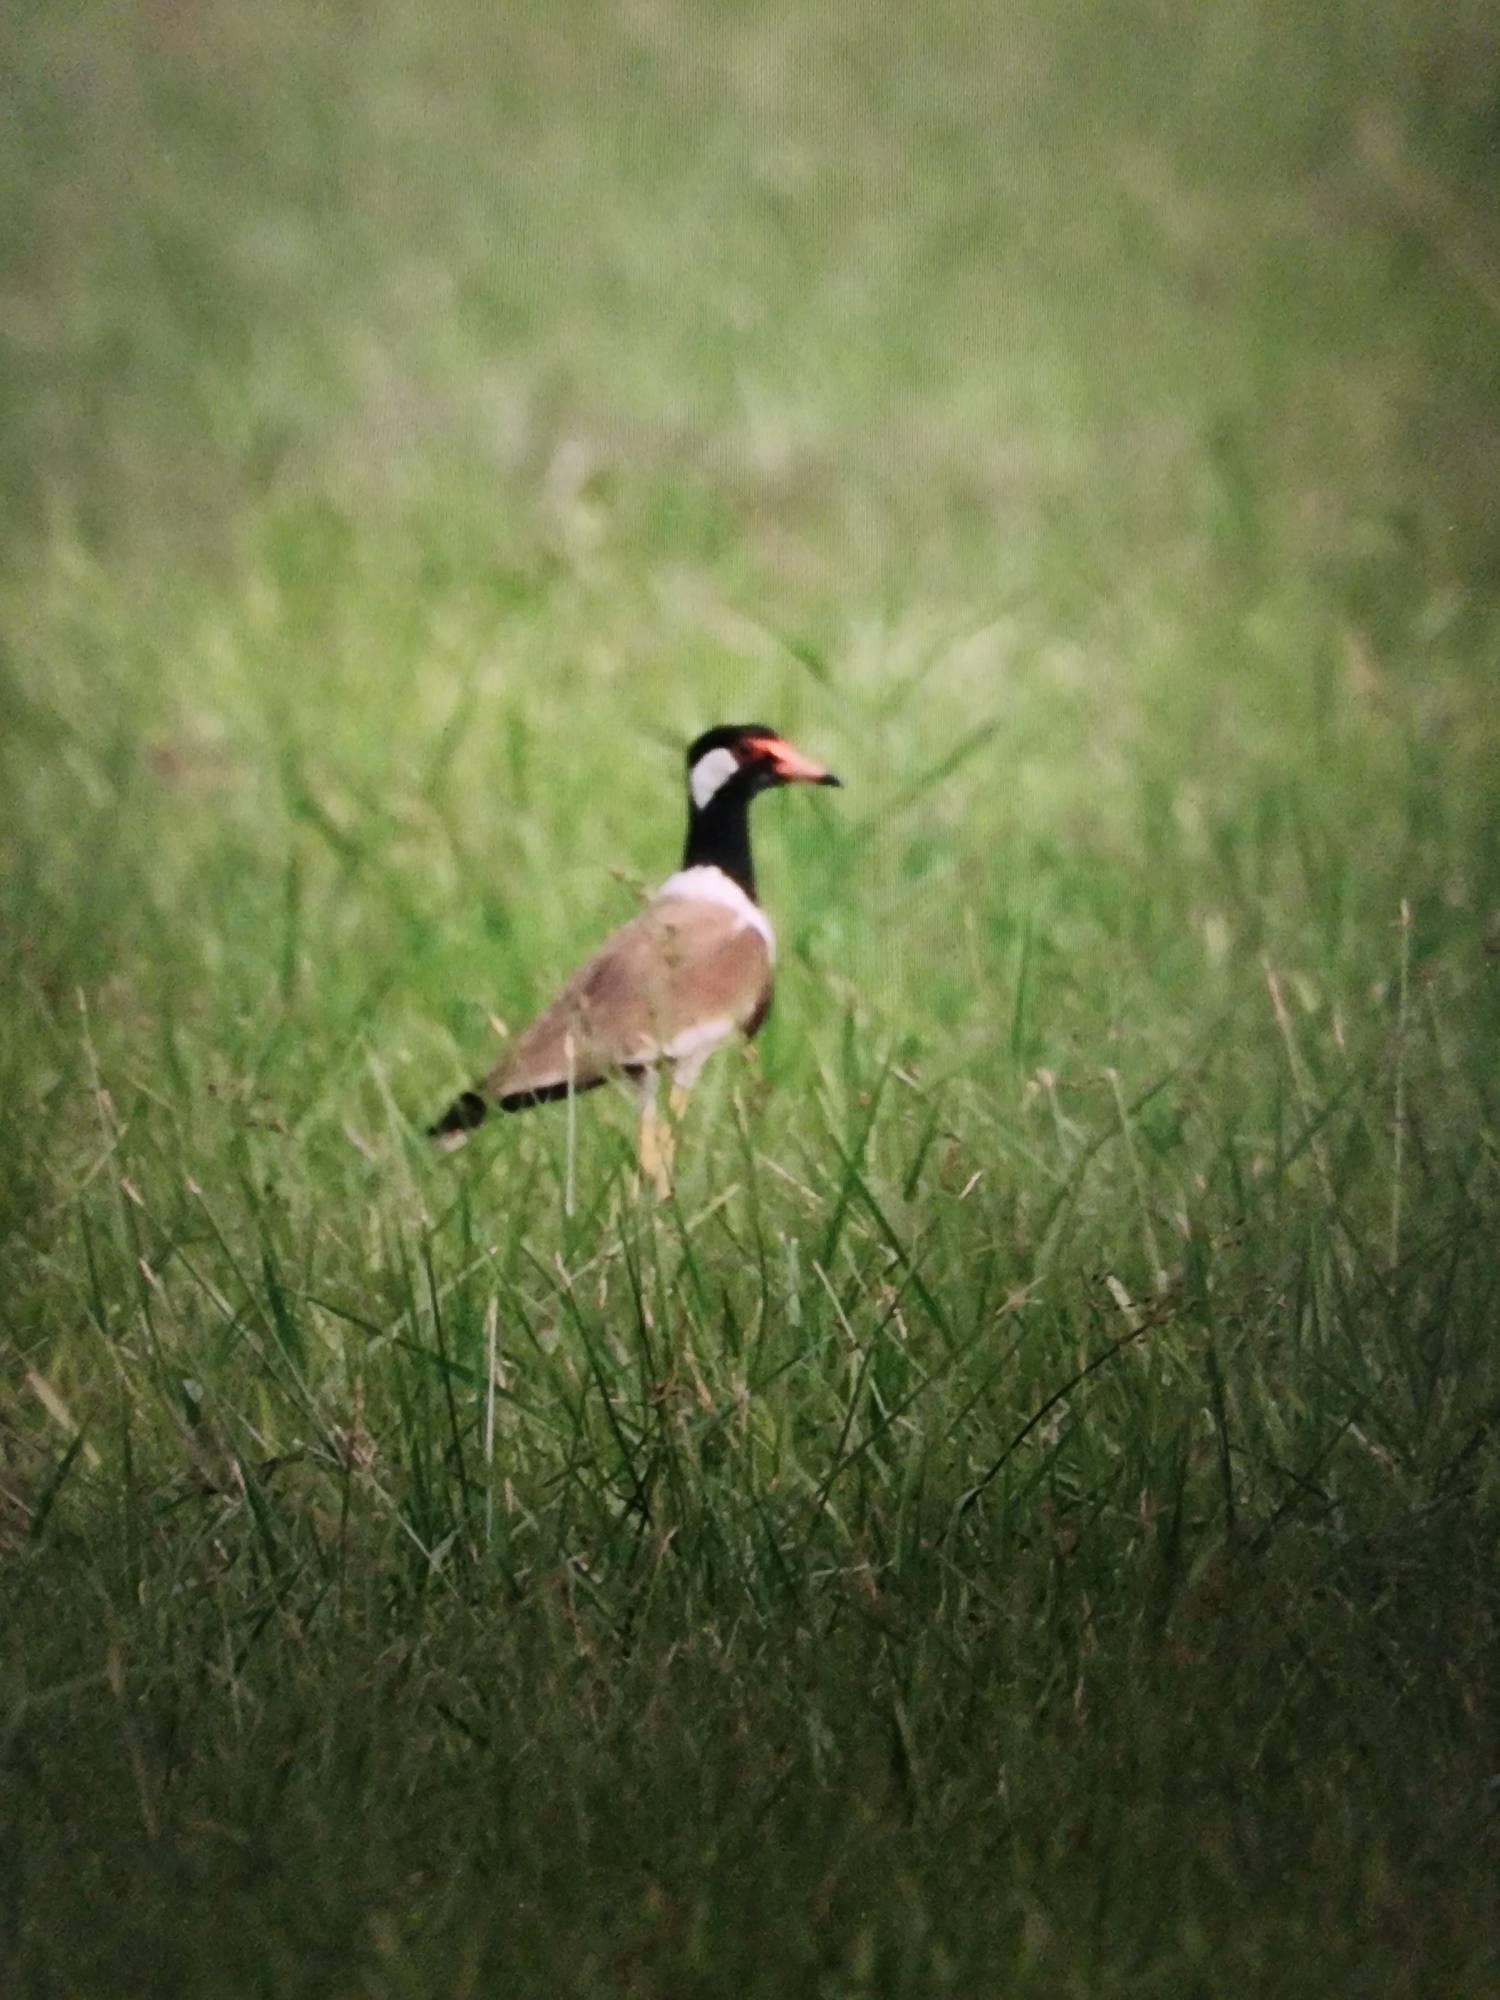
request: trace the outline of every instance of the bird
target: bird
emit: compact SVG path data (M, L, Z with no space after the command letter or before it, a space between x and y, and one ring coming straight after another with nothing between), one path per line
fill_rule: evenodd
M839 787L841 781L765 724L720 724L699 735L686 749L687 832L681 864L639 913L613 932L520 1034L492 1070L457 1098L427 1132L444 1149L463 1145L492 1109L512 1112L581 1094L617 1077L635 1084L639 1100L638 1163L661 1199L670 1196L673 1138L656 1111L660 1072L671 1073L670 1115L676 1121L707 1058L737 1032L751 1039L763 1023L771 1005L776 949L773 926L759 903L750 841L749 808L762 791L794 783Z

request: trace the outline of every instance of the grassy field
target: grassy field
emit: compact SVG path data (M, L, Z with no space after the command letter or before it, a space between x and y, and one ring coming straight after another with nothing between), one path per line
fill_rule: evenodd
M878 6L400 7L17 1L0 24L0 797L0 1241L0 1987L7 1996L731 1996L1477 1996L1500 1993L1500 1071L1500 34L1480 4ZM761 884L783 939L777 1008L754 1053L720 1057L694 1098L669 1207L632 1199L630 1108L601 1092L577 1109L504 1122L445 1159L420 1128L678 856L682 742L715 720L779 725L848 786L758 807Z

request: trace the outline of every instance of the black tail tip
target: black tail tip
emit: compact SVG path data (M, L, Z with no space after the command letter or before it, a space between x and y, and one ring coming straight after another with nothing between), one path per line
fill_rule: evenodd
M455 1136L465 1134L480 1125L487 1116L488 1106L482 1095L472 1090L463 1093L454 1101L440 1119L427 1128L427 1136L435 1140L453 1140Z

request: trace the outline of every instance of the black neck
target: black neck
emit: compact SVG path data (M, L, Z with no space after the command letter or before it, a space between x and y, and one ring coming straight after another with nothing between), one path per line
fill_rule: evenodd
M748 813L752 793L732 779L701 808L690 803L683 867L706 865L719 868L755 902L756 888L750 841Z

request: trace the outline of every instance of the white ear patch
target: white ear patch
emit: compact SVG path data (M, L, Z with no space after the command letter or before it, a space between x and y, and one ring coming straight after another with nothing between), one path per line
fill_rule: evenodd
M740 762L729 748L719 747L707 752L693 765L690 775L690 791L695 806L701 811L727 781L737 773Z

